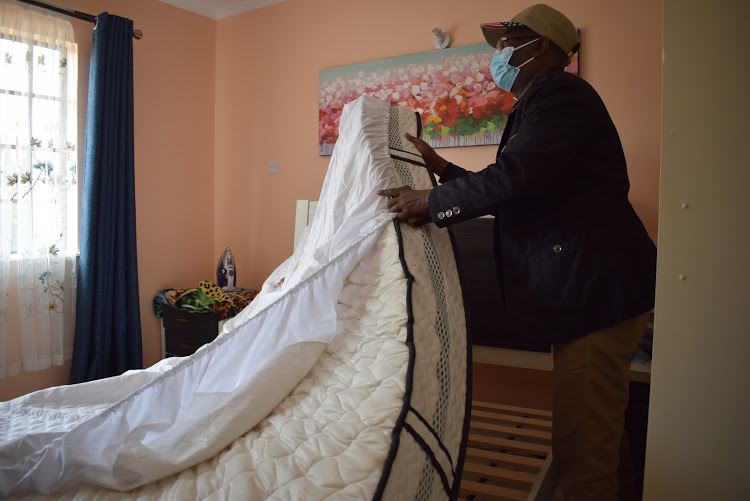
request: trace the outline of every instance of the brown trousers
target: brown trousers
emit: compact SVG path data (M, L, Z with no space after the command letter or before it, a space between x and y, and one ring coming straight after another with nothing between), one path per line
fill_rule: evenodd
M649 319L649 312L639 316L571 341L557 344L553 348L553 423L552 442L553 456L557 478L557 488L553 499L563 501L631 501L633 490L632 466L624 433L625 411L628 403L630 363ZM621 461L621 454L628 458Z

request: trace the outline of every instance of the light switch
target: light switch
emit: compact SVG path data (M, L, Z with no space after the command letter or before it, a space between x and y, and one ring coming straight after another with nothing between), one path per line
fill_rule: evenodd
M278 174L278 161L274 160L268 162L268 173L271 174Z

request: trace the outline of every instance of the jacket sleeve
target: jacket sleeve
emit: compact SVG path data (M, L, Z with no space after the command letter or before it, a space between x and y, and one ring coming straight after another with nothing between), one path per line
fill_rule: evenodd
M495 162L479 172L464 171L464 175L452 178L432 190L429 196L430 216L437 226L444 226L492 213L496 213L513 204L525 203L542 196L572 169L576 161L576 157L589 139L597 124L596 111L598 97L586 82L556 83L539 86L522 109L515 112L521 115L515 118L520 124L497 155Z
M453 179L467 175L470 171L467 170L450 162L449 162L443 173L440 177L440 182L445 183Z

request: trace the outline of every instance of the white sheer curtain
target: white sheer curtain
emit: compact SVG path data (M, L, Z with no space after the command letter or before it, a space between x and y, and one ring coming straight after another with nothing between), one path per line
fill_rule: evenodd
M77 133L77 50L70 21L61 16L9 0L0 0L0 144L0 379L24 371L42 370L71 358L75 320L76 255L78 248Z

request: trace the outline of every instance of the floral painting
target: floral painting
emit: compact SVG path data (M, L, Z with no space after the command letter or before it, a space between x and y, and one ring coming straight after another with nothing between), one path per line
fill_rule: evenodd
M494 52L486 43L465 46L386 59L319 71L319 155L331 155L337 138L339 121L344 104L364 94L417 111L422 116L423 139L435 148L448 147L499 144L507 117L515 101L514 95L498 89L489 73L489 64ZM578 75L578 53L566 70Z

